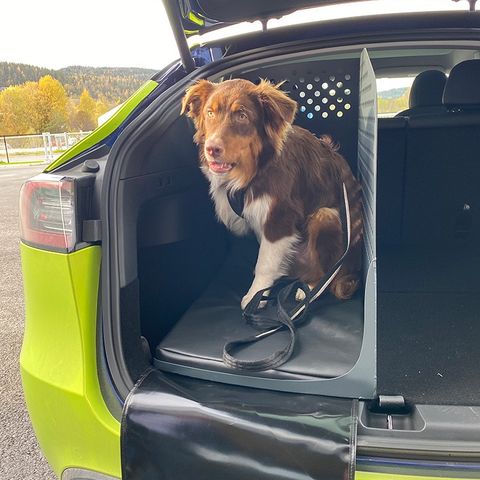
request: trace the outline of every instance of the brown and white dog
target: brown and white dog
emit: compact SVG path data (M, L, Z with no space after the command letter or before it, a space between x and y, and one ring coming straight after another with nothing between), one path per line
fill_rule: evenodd
M330 288L331 292L339 299L349 299L359 287L362 247L361 190L348 165L329 137L318 138L305 129L292 125L298 105L276 86L266 81L256 85L247 80L235 79L216 84L202 79L188 89L182 103L182 109L194 122L196 129L194 140L199 146L201 168L210 182L210 190L218 217L232 232L241 235L253 230L260 244L253 283L240 304L244 309L258 290L269 287L280 277L286 275L299 278L313 287L343 254L343 231L339 214L342 198L342 183L346 185L349 198L352 230L351 249ZM244 189L244 209L242 218L235 214L230 206L227 195L228 191Z

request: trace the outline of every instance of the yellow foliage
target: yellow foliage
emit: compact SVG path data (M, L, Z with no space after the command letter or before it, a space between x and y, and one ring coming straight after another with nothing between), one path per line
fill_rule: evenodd
M80 97L80 99L78 109L79 111L83 111L87 113L92 115L92 117L94 117L96 112L96 104L95 100L91 97L87 89L84 89Z
M56 133L71 130L81 130L86 131L94 129L97 125L97 117L114 107L104 99L94 100L85 88L78 101L69 98L62 83L51 76L47 75L40 78L39 82L27 82L21 85L9 87L0 92L0 135L29 134L47 132Z
M80 97L79 103L75 114L72 120L72 125L75 130L79 130L84 131L93 130L97 126L96 123L97 116L96 115L96 103L94 99L89 94L88 90L84 89Z
M9 87L0 93L0 134L18 134L39 133L47 131L55 132L65 130L67 126L67 107L68 99L62 84L50 76L44 76L37 82L27 82L18 86Z
M38 83L39 95L35 107L40 117L40 129L43 131L54 131L52 132L65 131L67 128L67 110L68 98L65 90L62 84L51 76L47 76L41 77Z
M107 102L105 98L101 98L97 100L96 105L96 115L97 119L99 117L108 111L112 109L112 105Z
M408 88L401 97L393 98L383 98L379 94L378 101L378 110L379 114L393 113L397 113L409 108L409 102L410 88Z
M36 133L40 125L40 119L37 111L35 107L39 97L38 84L34 82L28 82L20 86L12 86L0 92L0 132L7 135Z

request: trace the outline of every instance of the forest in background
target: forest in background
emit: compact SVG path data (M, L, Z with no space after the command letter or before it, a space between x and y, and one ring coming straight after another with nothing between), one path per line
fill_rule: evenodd
M24 64L0 62L0 135L11 135L32 134L45 132L56 133L67 131L90 131L96 127L98 117L123 102L137 89L154 74L155 70L136 68L100 68L73 66L57 70L52 70ZM396 88L380 93L378 101L379 113L397 112L408 108L409 88Z
M155 73L155 70L135 68L99 68L74 66L58 70L51 70L30 65L4 62L0 62L0 135L11 135L32 134L46 132L55 133L67 131L87 131L95 128L99 116L123 102Z
M404 110L408 109L409 103L410 87L404 87L402 88L397 88L386 91L380 93L378 97L378 111L380 114L385 113L397 113Z

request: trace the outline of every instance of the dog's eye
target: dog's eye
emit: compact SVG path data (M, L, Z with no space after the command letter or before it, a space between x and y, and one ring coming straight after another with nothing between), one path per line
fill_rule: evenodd
M244 121L248 119L247 114L243 112L239 112L238 116L239 120L240 120Z
M214 118L215 115L213 111L212 110L208 110L207 112L207 116L210 118Z

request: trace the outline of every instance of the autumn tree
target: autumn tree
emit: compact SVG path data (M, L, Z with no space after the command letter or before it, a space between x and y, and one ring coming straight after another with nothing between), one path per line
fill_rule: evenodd
M51 76L49 75L40 78L38 85L39 93L37 102L34 107L39 117L40 121L39 130L44 131L59 132L67 130L68 118L68 114L67 110L68 100L67 94L62 84Z
M80 98L69 98L64 87L61 82L49 75L40 78L38 82L29 81L21 85L12 86L0 91L0 135L11 135L32 134L46 132L56 133L71 130L79 130L88 131L96 128L98 117L113 108L115 104L102 95L97 99L92 98L88 90L84 89Z
M58 132L66 130L68 121L67 110L68 98L65 90L60 82L48 75L43 77L37 82L27 82L22 85L10 87L0 93L0 133L7 134L18 134L39 133L47 131Z
M42 117L38 108L41 101L41 94L37 82L27 82L22 85L9 87L0 92L0 133L5 135L26 134L36 133L43 130Z
M112 109L115 105L110 102L103 96L102 96L97 100L96 105L96 113L97 119L102 115Z
M81 95L77 110L72 119L72 128L84 131L93 130L97 125L97 104L94 99L90 95L88 90L84 89Z
M0 93L0 134L9 135L20 133L29 133L29 124L27 116L28 108L27 103L21 87L15 86L7 88Z

